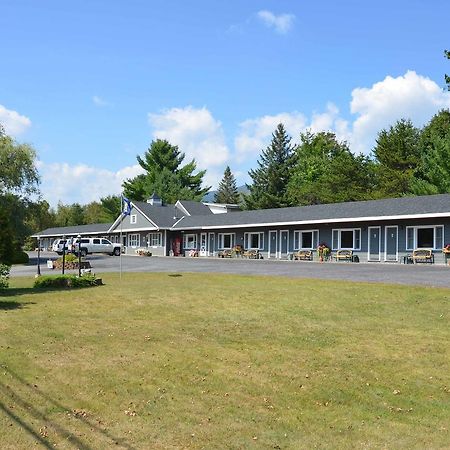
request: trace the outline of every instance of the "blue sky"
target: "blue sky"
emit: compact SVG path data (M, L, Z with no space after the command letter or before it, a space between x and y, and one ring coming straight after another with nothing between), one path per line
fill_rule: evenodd
M444 92L443 73L450 73L450 62L444 59L443 50L450 47L447 1L333 1L311 2L287 1L112 1L95 0L74 2L19 0L0 0L0 123L20 141L32 143L38 153L43 195L52 203L87 202L109 193L119 193L122 178L137 174L136 155L144 152L154 137L168 138L208 171L207 181L214 186L228 163L240 182L248 181L247 170L254 166L261 150L266 146L277 123L283 121L295 140L303 129L331 130L350 143L355 152L370 152L379 129L402 117L409 117L420 126L439 110L450 106L450 94Z

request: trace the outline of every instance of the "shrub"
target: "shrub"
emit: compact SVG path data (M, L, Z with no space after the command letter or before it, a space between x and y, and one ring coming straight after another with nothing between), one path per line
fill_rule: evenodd
M26 251L34 251L37 247L38 246L36 238L28 237L27 237L24 242L23 249Z
M28 254L23 251L18 251L14 253L12 263L15 264L25 264L29 262L29 258Z
M138 254L140 256L148 256L148 257L152 256L152 252L148 250L144 249L138 249L137 251L136 249L136 254Z
M8 288L9 284L9 280L10 266L4 264L0 264L0 289L4 289Z
M50 275L48 276L42 276L36 279L34 283L34 288L76 288L93 286L97 285L95 275L85 275L81 277L74 275Z

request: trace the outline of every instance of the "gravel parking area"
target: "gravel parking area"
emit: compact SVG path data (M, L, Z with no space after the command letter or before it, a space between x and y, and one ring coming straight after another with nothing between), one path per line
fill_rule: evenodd
M122 256L122 272L165 272L169 273L186 272L220 273L235 274L284 276L302 278L332 279L354 281L387 283L444 287L450 287L450 267L441 265L414 265L334 262L328 263L289 261L204 258L183 258ZM95 273L112 272L119 272L119 258L105 255L87 256ZM27 265L13 266L11 276L35 275L37 268L37 256L34 252L30 252L30 263ZM55 271L47 268L46 263L47 259L57 259L56 253L41 253L41 274L55 273Z

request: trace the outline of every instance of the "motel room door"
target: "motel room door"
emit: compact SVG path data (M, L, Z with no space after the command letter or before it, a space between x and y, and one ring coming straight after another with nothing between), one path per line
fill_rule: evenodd
M368 227L369 240L368 245L369 246L368 251L368 261L380 261L380 255L381 245L380 247L381 227Z
M288 251L289 245L289 234L288 230L281 230L280 233L279 254L279 258L287 258Z
M386 226L385 231L385 261L398 261L398 226Z
M269 232L269 237L268 254L268 258L276 258L277 256L277 232L276 230L272 230L270 231Z
M215 233L209 233L208 236L208 255L210 256L214 256L215 252Z
M200 236L200 251L199 255L202 257L208 256L207 247L207 234L205 233L201 233Z

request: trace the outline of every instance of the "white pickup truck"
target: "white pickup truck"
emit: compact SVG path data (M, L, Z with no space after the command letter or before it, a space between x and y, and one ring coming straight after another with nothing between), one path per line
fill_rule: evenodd
M87 254L104 253L108 254L112 256L119 256L121 251L121 245L117 243L111 243L108 239L102 238L81 238L80 244L76 238L72 243L72 247L71 251L77 255L80 249L81 256L86 256Z

